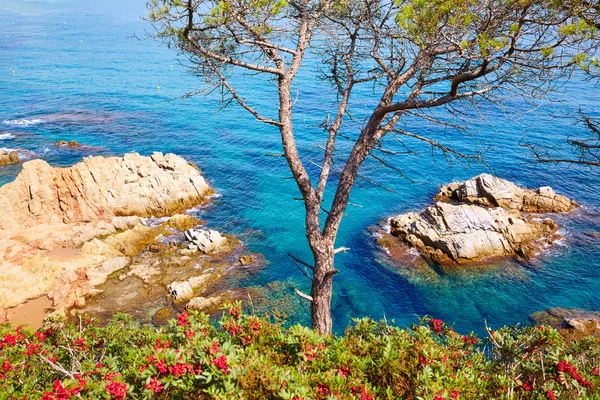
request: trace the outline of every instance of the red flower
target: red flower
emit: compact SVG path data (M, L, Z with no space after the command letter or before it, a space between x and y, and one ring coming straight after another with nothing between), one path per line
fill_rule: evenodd
M173 366L168 367L169 372L177 377L179 377L187 373L188 371L193 374L194 373L194 369L192 365L185 363L177 363Z
M8 345L10 346L14 346L16 345L18 340L17 336L13 335L6 333L3 340L3 343Z
M522 390L526 391L530 391L532 390L532 386L530 382L524 382L519 388Z
M208 350L209 354L214 355L218 354L220 351L220 347L218 342L214 342L209 346L207 348L207 352Z
M350 372L348 368L343 367L338 369L338 374L342 376L345 380L350 374Z
M161 392L164 388L164 387L161 383L156 377L152 377L149 382L146 386L146 389L154 391L157 394Z
M28 357L33 355L35 353L40 349L41 345L39 344L28 343L26 346L27 348L26 353L25 353Z
M177 325L182 327L187 326L190 324L188 317L189 314L187 312L183 312L183 313L178 315L177 319L178 321Z
M218 368L226 375L229 373L227 359L225 355L223 355L211 361L213 362L211 363Z
M162 339L157 339L154 348L154 350L158 351L158 350L162 349L166 349L170 347L170 341L168 341L168 340L163 343L161 340Z
M236 319L237 319L240 317L241 313L241 307L237 306L239 307L232 307L230 310L230 315Z
M459 393L461 393L457 390L453 390L450 394L452 399L455 400L457 400L459 397Z
M41 400L70 400L71 396L70 392L65 388L63 387L61 382L58 379L54 381L53 388L53 392L45 392L42 396Z
M46 333L42 332L35 332L35 335L39 342L44 342L47 337Z
M5 359L2 365L2 368L5 373L8 372L13 369L13 367L11 363L6 359Z
M552 390L548 390L546 394L546 398L549 400L556 400L556 397L553 391Z
M443 321L439 319L432 319L429 324L431 324L430 325L436 333L440 333L442 330L443 325Z
M117 399L122 399L126 396L127 392L127 386L125 383L113 381L106 386L106 392L107 392Z
M322 383L317 386L317 392L322 395L327 396L331 394L331 392L328 384L324 383Z
M567 373L576 381L582 386L589 388L593 387L593 383L585 379L577 370L573 365L569 363L565 360L562 360L556 365L558 374L557 381L560 383L564 383L564 382L560 374L563 373Z
M195 337L196 333L196 332L191 329L185 332L185 336L188 338L192 338Z
M157 360L155 363L156 366L159 372L159 373L163 374L167 372L166 362L163 360Z

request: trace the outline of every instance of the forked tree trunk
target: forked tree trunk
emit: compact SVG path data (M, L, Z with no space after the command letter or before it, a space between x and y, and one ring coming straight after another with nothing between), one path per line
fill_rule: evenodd
M332 296L332 281L336 271L334 268L334 245L333 240L322 239L317 246L311 246L314 257L314 270L311 294L312 299L311 306L311 316L312 328L321 333L329 334L332 330L331 300Z

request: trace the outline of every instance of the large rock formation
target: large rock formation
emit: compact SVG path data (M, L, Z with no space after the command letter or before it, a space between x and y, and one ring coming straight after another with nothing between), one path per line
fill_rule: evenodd
M492 257L515 256L526 259L531 258L539 248L538 243L540 239L549 243L556 238L557 225L551 220L522 215L521 212L537 212L542 213L567 211L576 206L574 202L563 196L557 194L549 187L541 188L537 190L523 189L510 182L484 174L462 183L456 183L444 186L435 199L439 202L419 213L411 212L391 219L391 234L410 246L416 248L424 257L440 264L477 262Z
M61 223L69 224L102 220L109 221L118 216L164 216L173 214L204 202L211 191L198 169L180 157L173 154L154 153L151 157L144 157L134 152L121 157L86 157L83 161L68 168L54 168L42 160L35 160L24 163L22 171L14 181L0 188L0 230L13 230L27 228L42 224Z
M564 196L555 193L552 188L547 186L534 190L520 187L509 181L486 174L482 174L462 183L453 183L443 186L434 200L439 201L454 201L467 204L472 204L487 207L500 207L511 210L535 213L547 213L568 212L578 204Z
M532 243L543 236L555 232L558 227L550 220L538 221L524 218L518 211L499 208L486 208L468 204L456 205L439 202L420 213L413 212L391 219L391 233L420 251L422 255L439 263L455 262L462 263L481 260L489 257L511 255L515 254L528 259L532 251Z
M0 188L0 308L10 307L47 293L54 301L54 306L60 310L79 305L86 296L97 292L94 286L105 281L110 274L129 265L130 257L146 249L160 237L169 234L172 225L191 227L200 222L188 216L176 216L173 223L166 222L158 226L145 226L140 217L171 215L188 208L205 203L212 192L197 168L176 155L155 153L149 158L134 153L119 157L89 157L69 168L54 168L41 160L26 162L16 180Z

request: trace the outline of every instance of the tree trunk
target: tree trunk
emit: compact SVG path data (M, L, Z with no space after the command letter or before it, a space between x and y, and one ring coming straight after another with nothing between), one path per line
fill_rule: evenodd
M314 257L314 272L311 293L312 300L311 305L311 314L312 328L321 333L330 334L332 331L331 300L332 296L332 283L333 277L337 271L334 268L334 245L333 240L321 239L317 245L311 245Z

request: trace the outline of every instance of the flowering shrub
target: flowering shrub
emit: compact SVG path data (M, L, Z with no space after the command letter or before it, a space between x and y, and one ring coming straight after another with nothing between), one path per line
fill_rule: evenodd
M440 320L426 318L410 329L401 329L367 319L357 320L343 337L325 336L300 326L284 327L267 319L242 314L239 304L231 305L217 327L210 325L207 315L182 313L164 329L140 326L124 315L118 315L107 326L96 326L90 318L84 318L77 324L52 324L36 332L6 325L0 326L0 399L31 399L58 400L77 398L104 399L233 399L398 399L548 399L600 398L600 345L591 338L567 342L553 329L544 327L504 328L491 332L484 342L473 335L461 336Z

